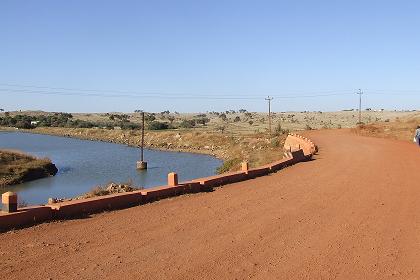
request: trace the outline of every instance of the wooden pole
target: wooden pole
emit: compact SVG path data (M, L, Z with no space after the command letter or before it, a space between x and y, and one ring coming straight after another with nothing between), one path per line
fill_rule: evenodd
M145 118L145 114L146 113L142 112L142 130L141 147L141 160L143 163L144 159L144 134Z

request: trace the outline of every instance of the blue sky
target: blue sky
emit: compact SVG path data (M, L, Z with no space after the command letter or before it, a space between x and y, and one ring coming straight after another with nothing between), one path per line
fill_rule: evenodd
M185 112L207 111L245 108L252 111L266 111L265 95L273 95L273 111L300 110L337 110L357 107L358 100L354 92L361 87L364 92L364 107L396 109L420 109L420 2L416 1L231 1L159 1L34 1L2 0L0 4L0 107L7 110L26 109L79 112L130 111L137 109L152 111L167 110Z

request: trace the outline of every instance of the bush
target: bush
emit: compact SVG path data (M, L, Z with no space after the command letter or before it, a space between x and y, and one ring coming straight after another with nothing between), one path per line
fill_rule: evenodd
M278 137L275 137L271 139L271 146L274 147L279 147L280 145L280 141Z
M286 134L290 131L286 129L284 129L282 128L281 123L278 123L275 128L275 130L274 134L277 136L284 134Z
M141 129L141 125L132 123L130 122L123 122L118 125L122 128L120 129L129 130ZM150 124L149 125L150 127Z
M30 121L24 120L20 120L16 123L16 127L22 129L28 129L32 128Z
M169 128L169 125L166 123L157 121L153 121L148 124L148 129L151 130L164 130Z
M196 123L195 120L183 120L180 124L179 126L182 128L191 128L195 127Z
M240 164L241 160L237 158L233 158L235 159L232 159L224 161L223 165L217 168L217 173L220 174L230 171L236 166Z
M202 118L195 119L195 123L197 124L206 125L209 121L210 123L210 119L206 117L200 117Z

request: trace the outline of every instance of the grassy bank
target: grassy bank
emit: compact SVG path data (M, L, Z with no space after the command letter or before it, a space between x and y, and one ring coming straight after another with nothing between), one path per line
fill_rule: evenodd
M43 159L37 158L20 152L14 151L4 150L0 150L0 187L16 184L41 178L55 175L58 171L56 167L50 160L45 158Z
M251 167L265 164L277 160L283 156L283 146L286 135L282 134L274 137L271 141L267 139L267 135L262 133L246 133L222 132L212 131L208 129L186 129L184 130L146 131L145 136L145 146L152 149L189 152L213 155L225 161L225 164L218 170L222 172L232 171L240 169L240 162L244 160L249 161ZM112 130L96 128L68 128L46 127L41 127L29 130L23 130L32 133L36 133L69 137L83 139L124 144L132 146L139 146L141 142L141 132L137 130Z

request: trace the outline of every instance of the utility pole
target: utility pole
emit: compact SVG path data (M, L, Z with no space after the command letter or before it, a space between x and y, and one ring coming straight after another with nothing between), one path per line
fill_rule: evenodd
M148 169L147 168L147 163L148 162L144 161L144 139L145 121L145 115L144 111L141 111L142 119L142 129L141 146L141 160L137 162L137 169L142 170Z
M359 96L359 119L358 124L361 124L362 123L361 119L362 101L362 97L363 93L361 89L359 89L359 90L356 94L360 95Z
M271 132L272 134L271 125L271 102L273 99L273 97L268 96L268 97L264 99L268 101L268 114L269 130L269 136L271 140Z

